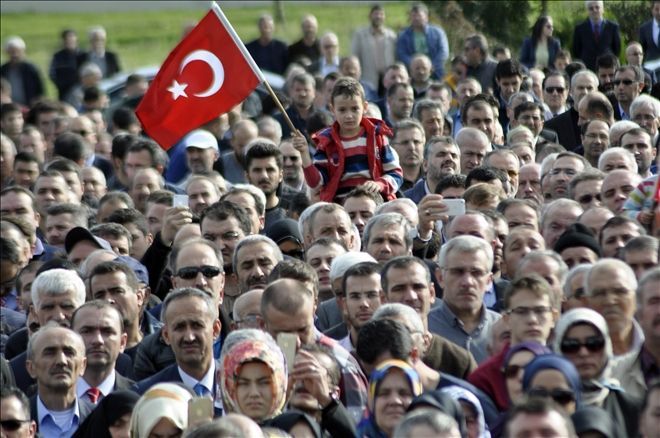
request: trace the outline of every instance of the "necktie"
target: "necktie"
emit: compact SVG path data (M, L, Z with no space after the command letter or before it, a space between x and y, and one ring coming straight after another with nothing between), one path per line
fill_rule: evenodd
M594 25L594 36L595 40L598 44L599 40L600 34L600 23L598 23Z
M101 394L100 390L98 388L94 387L90 387L86 392L86 394L91 402L96 405Z
M196 394L201 397L207 396L209 395L209 391L207 390L205 386L200 383L199 383L195 385L193 389Z

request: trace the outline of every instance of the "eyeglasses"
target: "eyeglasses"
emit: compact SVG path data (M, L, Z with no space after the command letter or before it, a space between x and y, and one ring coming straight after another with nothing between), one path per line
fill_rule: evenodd
M518 316L524 317L528 316L532 313L539 318L543 317L553 309L549 306L536 306L532 307L518 306L520 307L513 308L508 311L510 314L514 314Z
M201 272L205 278L213 278L221 274L222 270L217 267L205 265L200 267L186 267L179 270L176 274L176 276L185 280L191 280L197 277L198 273Z
M632 84L638 82L633 80L627 79L616 79L612 81L612 82L613 85L617 86L621 84L628 86L632 85Z
M575 401L575 396L573 392L569 390L565 389L557 388L550 390L543 388L533 388L528 391L528 396L533 397L547 398L551 398L557 403L561 405L566 405L570 403Z
M546 93L551 94L556 93L560 94L564 93L565 89L564 87L555 87L549 86L545 88Z
M594 199L600 202L601 200L601 195L599 194L593 194L595 195L589 194L585 194L578 199L578 202L582 204L587 204L591 203Z
M590 352L594 353L597 352L602 351L605 345L605 339L600 336L593 336L588 338L583 342L579 341L578 339L566 338L561 342L560 346L560 350L565 354L573 354L578 353L583 346Z
M24 423L28 423L32 420L7 419L9 420L4 420L0 421L0 428L5 431L10 432L17 431Z
M504 375L506 379L510 379L518 377L519 374L525 367L521 365L508 365L502 370Z

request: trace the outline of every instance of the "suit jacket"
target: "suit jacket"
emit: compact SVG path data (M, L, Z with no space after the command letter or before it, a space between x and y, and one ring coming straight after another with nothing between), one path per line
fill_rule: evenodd
M322 302L318 307L316 314L317 318L314 325L322 332L334 327L339 324L344 322L342 315L335 298L332 298Z
M93 162L93 166L101 170L106 178L106 180L111 178L114 174L114 170L111 162L105 158L98 155L95 155Z
M348 335L348 328L346 323L342 322L327 330L323 332L323 334L338 341L344 338Z
M539 137L545 140L544 142L547 142L558 143L559 140L558 135L555 131L548 129L544 129L540 132Z
M106 50L104 56L105 61L106 65L106 71L103 78L108 78L121 71L121 69L117 55L113 52ZM90 61L90 52L82 52L78 57L78 64L79 68L83 66L86 63Z
M135 381L125 377L118 373L115 373L115 384L113 389L114 391L121 390L130 390L135 385Z
M582 60L590 70L596 71L596 61L599 56L607 53L611 53L618 57L621 50L621 42L618 24L607 20L603 20L598 42L596 40L592 28L590 20L588 19L577 25L574 30L572 53L573 57Z
M576 110L572 108L559 115L545 122L545 128L556 132L558 136L559 143L568 150L571 151L578 147L581 143L580 131L577 124L578 118L578 114Z
M649 20L640 26L639 33L639 40L643 48L644 56L647 61L651 61L660 58L660 48L653 39L653 20Z
M461 379L466 379L469 374L477 368L477 363L470 352L436 334L432 334L432 341L430 347L422 359L426 365L444 374L448 374Z
M87 416L91 414L95 407L92 403L84 399L78 399L79 411L80 418L79 419L79 426L84 421ZM29 398L30 406L30 412L31 418L37 425L37 433L38 431L39 423L37 409L37 393Z
M131 389L141 395L142 395L151 387L159 383L174 382L183 383L183 382L179 373L177 364L174 363L151 377L144 379L134 384ZM216 417L220 416L223 414L221 409L217 407L214 407L214 412ZM217 377L214 374L214 387L218 387Z
M36 65L26 61L20 61L15 67L18 71L22 79L23 97L25 98L20 101L14 97L13 100L18 103L23 105L30 106L35 99L45 96L45 87L42 79L41 74ZM10 72L15 66L7 62L0 67L0 77L2 77L9 81L12 86L12 88L17 86L17 84L12 84L10 78L11 77Z

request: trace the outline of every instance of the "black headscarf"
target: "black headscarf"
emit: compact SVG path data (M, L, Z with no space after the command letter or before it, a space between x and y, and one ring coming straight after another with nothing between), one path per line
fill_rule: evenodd
M462 406L448 394L444 393L439 390L425 392L413 399L408 408L408 413L418 408L423 408L427 407L438 410L455 419L459 427L460 436L467 436L467 429Z
M606 411L601 408L593 406L583 406L576 411L571 417L576 433L579 435L589 432L598 432L608 438L615 438L615 428L610 415Z
M272 419L266 426L277 428L289 432L298 422L303 421L310 427L316 438L322 438L322 433L320 425L311 417L309 415L299 411L293 410L289 410Z
M112 438L110 434L109 429L114 423L124 415L132 412L140 396L131 390L120 390L111 393L104 397L88 417L83 422L74 434L72 438Z

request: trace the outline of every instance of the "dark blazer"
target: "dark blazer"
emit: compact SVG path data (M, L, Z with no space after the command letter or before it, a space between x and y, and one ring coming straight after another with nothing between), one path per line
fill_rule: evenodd
M647 61L651 61L660 58L660 48L653 39L653 31L652 33L653 25L653 20L649 20L640 26L639 33L639 40L643 48L644 56Z
M595 39L592 29L590 20L588 19L577 25L574 30L572 53L573 57L582 60L590 70L596 71L596 60L599 56L609 52L618 57L621 50L621 42L618 24L607 20L603 20L598 43Z
M22 79L23 92L24 96L24 101L17 101L17 103L29 106L36 99L44 96L45 92L45 87L42 79L41 74L36 65L26 61L21 61L16 66ZM14 88L17 84L11 84L10 77L10 71L14 66L8 62L4 64L0 67L0 76L6 79Z
M79 424L82 424L86 417L91 414L95 407L92 403L84 399L78 399L79 409ZM30 404L30 408L31 418L37 425L37 433L39 424L37 409L37 394L31 396L29 400Z
M520 55L520 62L528 68L534 68L536 64L535 55L535 49L531 37L526 37L523 42ZM548 67L553 67L557 54L561 47L560 41L556 38L551 38L548 42L548 51L549 55L548 62Z
M323 332L323 334L329 337L338 341L344 338L348 335L348 329L346 323L342 322L342 323L338 324L331 328Z
M469 374L477 368L477 364L471 353L457 345L436 334L432 333L432 341L430 347L422 359L426 365L444 374L448 374L461 379L466 379Z
M413 187L409 189L404 192L404 196L412 200L415 204L419 204L424 196L426 196L426 191L425 186L426 182L425 178L421 178L415 183Z
M547 142L558 143L559 140L558 135L554 130L547 129L543 129L539 134L540 139L545 140L542 142Z
M122 70L121 69L117 55L113 52L106 50L104 56L106 64L106 71L104 76L105 78L110 77ZM78 68L82 67L86 63L90 61L90 52L82 52L78 57Z
M98 155L95 155L93 162L93 167L95 167L102 171L107 180L111 178L114 174L114 170L111 162L105 158Z
M115 384L113 389L114 391L121 390L128 390L132 389L133 385L135 385L135 381L125 377L118 373L116 373L115 376Z
M144 379L134 384L131 389L141 395L142 395L151 387L159 383L174 382L183 383L176 363L174 363L151 377ZM220 408L214 407L215 416L217 417L222 415L222 411ZM214 374L214 387L218 387L217 377Z
M578 147L581 143L580 131L577 124L578 118L578 114L576 110L572 108L559 115L545 122L545 128L553 131L557 133L560 144L570 151L571 151Z
M317 309L316 314L317 318L314 325L322 332L323 332L339 324L344 322L342 316L335 298L332 298L325 301L321 302Z
M56 52L52 58L49 70L49 77L55 84L58 90L59 99L63 100L75 86L79 83L78 66L78 60L80 53L77 49L73 50L64 48Z

